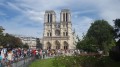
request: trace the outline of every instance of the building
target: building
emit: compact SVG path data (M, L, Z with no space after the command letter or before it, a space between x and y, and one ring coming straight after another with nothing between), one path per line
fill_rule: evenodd
M30 48L34 48L35 50L37 43L37 38L33 37L30 37L18 35L13 35L16 37L20 38L23 44L27 44L29 47Z
M23 44L27 44L29 47L30 48L36 48L36 43L37 45L36 40L36 38L32 37L23 37L19 38L21 39Z
M74 32L73 34L72 30L71 15L70 10L66 9L62 9L64 10L61 10L60 16L60 20L58 23L56 20L56 14L53 10L49 10L45 11L44 18L44 23L43 38L43 43L42 41L43 45L43 49L66 49L64 50L71 49L75 49L75 45L74 42L75 44L74 36Z

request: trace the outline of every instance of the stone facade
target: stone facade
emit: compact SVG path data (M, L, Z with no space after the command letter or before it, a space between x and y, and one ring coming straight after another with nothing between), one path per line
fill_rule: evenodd
M37 42L36 44L36 38L34 37L20 37L20 39L21 39L23 44L27 44L29 47L30 48L35 49L36 47Z
M74 33L72 31L71 15L70 11L67 9L63 9L62 11L61 9L60 18L60 22L57 22L56 19L56 14L53 10L49 10L45 11L44 18L44 24L43 39L43 49L66 49L64 50L71 49L75 49L75 47L74 40L75 42L74 37Z
M19 40L21 40L23 44L26 44L30 47L28 48L36 49L36 43L37 45L36 39L38 39L34 37L30 37L19 35L12 35L19 38L21 39Z

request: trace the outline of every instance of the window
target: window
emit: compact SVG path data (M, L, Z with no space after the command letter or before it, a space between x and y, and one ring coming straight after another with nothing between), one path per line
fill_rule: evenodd
M57 41L55 41L56 49L60 49L60 45L59 41L55 40Z
M49 24L49 13L48 15L48 20L47 18Z
M51 49L51 43L49 41L47 44L47 49Z
M52 14L50 14L50 22L52 22Z
M56 36L60 36L60 30L55 30L55 34Z
M65 40L64 42L64 49L67 50L68 48L68 44Z
M63 22L65 22L65 13L63 13Z
M49 33L47 33L47 36L49 36Z
M68 20L68 13L66 13L66 23Z
M68 32L66 32L66 36L68 36Z
M63 32L63 36L65 36L65 32Z
M51 36L52 36L51 32L50 35Z
M68 46L64 46L64 49L67 50L68 48Z

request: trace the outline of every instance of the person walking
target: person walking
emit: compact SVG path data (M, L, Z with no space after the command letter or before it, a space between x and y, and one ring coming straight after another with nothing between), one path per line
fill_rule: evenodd
M1 51L1 55L2 59L5 59L4 47Z
M42 59L42 49L40 49L39 53L40 55L40 59Z
M13 67L11 65L13 58L13 54L11 50L9 50L7 54L8 56L7 55L8 63L8 67Z

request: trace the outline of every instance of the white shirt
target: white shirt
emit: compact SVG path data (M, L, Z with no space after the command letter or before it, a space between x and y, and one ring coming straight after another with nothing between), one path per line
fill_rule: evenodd
M5 55L2 48L1 54L2 58L5 58Z
M13 59L13 53L11 52L9 53L8 54L8 58L6 59L11 60Z

